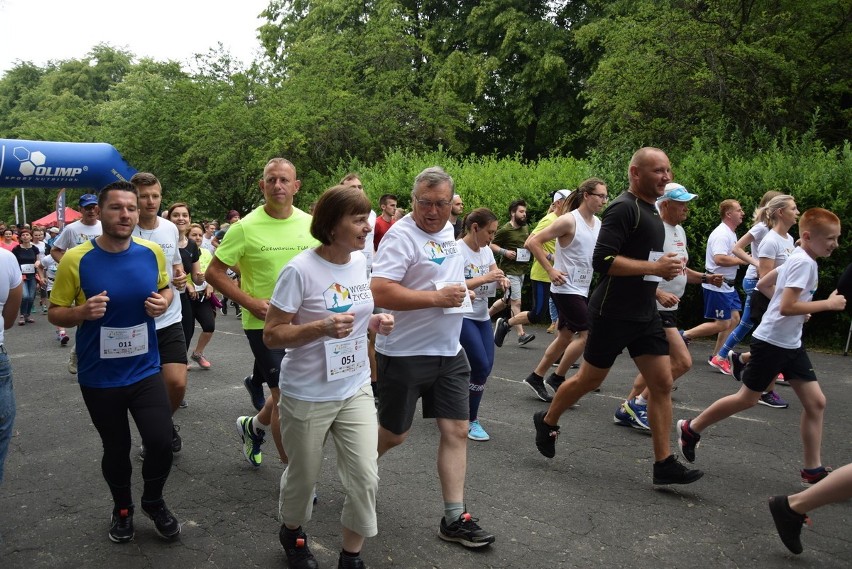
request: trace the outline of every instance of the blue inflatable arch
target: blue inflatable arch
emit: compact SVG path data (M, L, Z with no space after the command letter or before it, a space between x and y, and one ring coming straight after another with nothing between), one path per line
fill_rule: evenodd
M119 180L128 180L137 172L112 145L104 143L79 143L0 139L0 187L34 188L91 188L97 191L109 183Z

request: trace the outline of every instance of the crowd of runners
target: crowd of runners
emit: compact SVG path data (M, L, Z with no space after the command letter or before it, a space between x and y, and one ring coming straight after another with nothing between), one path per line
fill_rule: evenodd
M719 203L720 225L707 237L702 271L690 256L683 224L696 193L673 181L672 165L662 149L639 149L629 160L627 189L616 194L598 177L552 192L548 212L530 232L525 201L507 203L508 222L500 224L500 213L478 206L465 213L462 191L441 167L426 168L412 181L410 214L398 215L398 196L382 194L375 213L358 174L351 173L321 195L308 214L293 204L301 185L292 162L278 157L267 162L258 184L264 203L244 216L230 211L226 228L214 222L193 223L189 204L176 202L164 209L162 186L154 174L140 173L80 198L83 217L60 232L38 228L4 229L0 255L0 296L4 327L32 324L39 309L46 314L59 347L70 346L69 371L77 375L82 398L103 445L102 474L114 501L107 537L118 544L133 540L135 504L131 489L133 454L142 460L143 492L138 504L161 537L174 540L181 532L180 519L166 506L167 481L175 455L184 446L174 414L187 404L187 368L214 368L204 351L229 304L238 312L255 363L241 380L257 413L233 418L246 462L262 468L267 432L271 435L282 473L278 497L281 544L291 569L318 568L308 537L325 442L331 434L344 493L339 568L363 568L362 547L381 529L376 514L379 473L389 451L407 440L419 399L424 418L435 419L438 430L437 469L441 492L438 537L473 549L492 545L498 538L481 526L465 496L468 440L482 443L491 439L479 416L496 353L514 328L519 346L536 340L524 324L549 324L553 338L524 382L548 406L531 417L531 442L544 457L555 458L562 414L601 384L625 347L639 370L632 388L612 416L615 424L650 432L654 459L651 476L654 485L692 484L705 474L680 461L671 446L673 429L679 453L690 465L697 460L697 447L709 426L760 403L778 410L789 406L775 389L787 384L803 405L800 429L804 454L799 476L807 491L769 499L769 511L785 546L800 554L800 532L808 511L852 496L852 468L831 469L820 460L825 399L801 339L802 326L811 313L845 310L852 273L848 268L829 297L817 300L818 259L832 254L840 239L841 220L823 208L798 211L794 196L767 191L753 214L754 224L741 238L736 234L746 215L737 199ZM717 338L708 364L739 381L738 389L692 418L674 419L671 396L674 382L693 366L688 343L704 335ZM0 430L0 481L14 414L12 375L0 332L0 382L4 414ZM684 330L679 325L678 306L688 284L701 285L706 323ZM746 265L744 305L735 285L739 268ZM132 450L129 414L141 436L141 449ZM523 310L526 275L533 295L528 310ZM192 348L196 322L202 331ZM67 330L77 328L73 344Z

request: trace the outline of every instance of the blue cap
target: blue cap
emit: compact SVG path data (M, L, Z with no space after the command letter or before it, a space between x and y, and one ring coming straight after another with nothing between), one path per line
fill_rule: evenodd
M98 204L98 199L97 195L93 194L85 194L80 197L79 202L79 206L84 208L89 206Z
M663 195L657 198L657 201L671 200L681 202L688 202L698 197L697 194L689 193L684 186L676 183L670 183L665 186L665 191Z

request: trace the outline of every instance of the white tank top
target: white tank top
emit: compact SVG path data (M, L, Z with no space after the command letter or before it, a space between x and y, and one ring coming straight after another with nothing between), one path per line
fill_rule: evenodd
M593 227L589 227L577 208L569 213L575 217L575 231L574 238L567 247L562 247L557 237L556 241L555 260L554 267L567 275L565 284L558 286L551 283L551 292L562 294L572 294L587 297L589 290L593 273L592 264L592 258L601 225L600 218L594 217Z

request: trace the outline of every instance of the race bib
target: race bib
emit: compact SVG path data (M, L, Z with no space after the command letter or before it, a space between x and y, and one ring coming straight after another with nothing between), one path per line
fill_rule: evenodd
M530 251L524 248L518 248L516 251L516 262L529 262L531 258L531 254Z
M648 261L655 262L664 256L665 252L650 251ZM660 282L664 279L661 277L653 275L645 275L643 280L651 282Z
M324 342L326 359L327 381L338 381L355 375L369 368L367 347L368 342L366 333L358 336L339 339L331 339Z
M593 273L592 268L586 267L574 267L572 278L572 282L575 286L582 287L590 287Z
M476 298L490 298L496 296L496 285L495 281L490 283L486 283L480 286L476 290Z
M33 264L22 264L20 266L22 274L31 274L35 273L35 265Z
M466 294L460 307L443 308L443 313L446 314L469 313L473 313L473 308L470 296ZM443 281L435 283L436 289L437 291L448 286L457 286L459 285L466 286L463 281Z
M143 323L137 326L125 328L120 328L102 327L100 330L100 359L106 359L125 358L147 353L149 348L148 345L148 330L147 325Z

